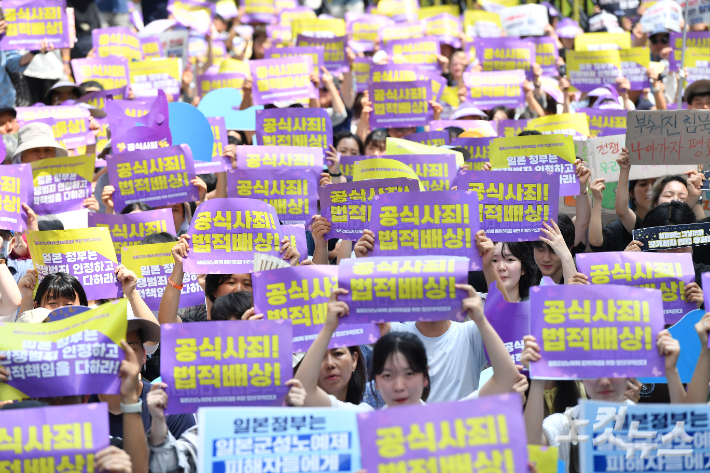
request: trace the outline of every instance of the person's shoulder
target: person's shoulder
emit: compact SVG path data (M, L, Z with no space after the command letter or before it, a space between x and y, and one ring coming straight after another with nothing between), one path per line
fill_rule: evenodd
M375 412L372 406L366 403L355 404L338 400L334 395L328 395L331 403L331 407L341 409L351 410L363 413L366 412Z
M416 329L415 322L390 322L390 331L395 332L406 332L415 333Z

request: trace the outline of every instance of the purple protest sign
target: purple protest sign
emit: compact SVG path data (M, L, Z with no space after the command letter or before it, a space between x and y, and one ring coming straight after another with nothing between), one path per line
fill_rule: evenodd
M72 47L70 40L68 19L66 11L66 0L4 0L2 5L4 18L7 23L7 30L0 40L0 50L40 50L43 41L53 45L55 49Z
M532 172L553 172L559 174L560 185L559 186L559 196L576 196L580 194L580 187L575 170L575 165L557 156L550 154L545 155L521 156L507 157L508 168L493 169L494 171L511 172L509 171Z
M498 132L499 136L504 137L518 136L521 132L526 130L528 125L529 119L520 119L516 120L512 119L506 119L498 121Z
M525 38L525 41L532 42L535 46L536 57L535 62L541 66L543 74L549 76L556 77L559 75L557 63L559 57L559 53L555 39L548 36L541 36L537 37L529 37Z
M92 80L98 82L106 89L114 89L126 87L129 83L128 62L125 57L102 57L104 58L82 59L72 59L71 64L77 83L81 83Z
M197 207L188 231L192 244L192 250L184 260L185 271L200 274L225 274L250 273L253 269L253 258L255 253L268 254L281 259L280 244L283 234L275 209L270 205L256 199L232 198L227 199L217 198L204 202Z
M350 309L349 314L343 317L342 321L347 324L373 322L453 320L463 321L462 302L467 296L467 292L455 288L455 284L466 284L468 276L469 264L468 258L448 256L407 256L405 257L373 257L342 260L339 266L338 279L338 287L348 289L348 294L339 296L339 300L346 302Z
M425 190L430 191L439 191L450 190L456 183L458 167L456 163L456 156L445 152L449 150L442 150L442 154L426 154L418 155L414 154L392 155L386 155L386 159L393 159L407 165L413 169L419 178Z
M273 24L275 25L267 25L266 29L267 37L271 39L275 45L286 45L291 42L292 34L290 26L283 26Z
M651 86L647 72L649 65L650 52L649 48L632 48L628 49L619 50L622 74L630 83L630 90L635 91L640 91ZM703 68L707 62L703 60Z
M464 78L466 85L470 90L471 95L468 101L472 105L485 110L489 110L497 106L503 106L515 108L525 104L525 98L522 85L525 80L525 72L522 70L514 70L510 71L472 72L464 72Z
M172 137L169 126L168 102L164 92L159 89L158 96L151 102L148 113L143 113L146 104L128 102L127 107L117 104L115 100L107 101L105 109L109 119L113 153L119 153L162 148L172 144Z
M224 156L219 158L213 158L213 161L195 161L194 164L195 168L195 172L198 176L204 174L213 174L227 171L232 169L232 165L231 160L228 156Z
M164 206L200 200L199 191L190 181L196 177L192 156L189 146L185 144L152 150L129 152L107 156L107 164L109 180L116 190L113 195L114 209L119 212L128 205L135 202L143 202L153 206Z
M327 150L329 145L333 145L332 126L331 118L325 109L319 108L276 108L256 111L256 135L257 145L278 146L319 147Z
M296 57L305 56L311 57L312 64L312 68L319 73L319 78L322 74L320 67L324 65L324 49L320 47L292 46L278 48L274 47L268 48L264 51L264 59L271 59L292 58Z
M282 230L284 238L289 238L292 247L296 248L300 256L299 263L309 259L306 235L306 230L304 225L282 225Z
M441 72L441 67L438 61L439 54L441 54L439 40L433 36L429 36L413 39L405 39L388 41L385 48L393 63L398 64L408 64L416 66L424 70L433 71L439 73Z
M47 215L82 209L84 199L91 196L93 175L95 160L93 156L76 156L45 159L31 163L34 188L34 194L31 206L37 215Z
M347 32L349 36L348 46L356 52L365 52L374 51L374 45L378 40L378 30L384 26L395 24L393 20L383 15L377 15L346 12L345 16Z
M459 192L469 193L478 192L478 207L480 226L493 241L500 242L537 241L541 234L542 222L549 222L550 217L557 218L559 202L559 176L555 173L510 171L506 172L474 171L460 170L457 183Z
M162 45L159 36L151 36L149 37L143 37L139 38L141 46L143 57L145 59L156 57L157 58L162 57L163 52L162 49Z
M172 214L172 209L158 209L149 211L125 214L107 214L90 212L88 216L88 227L106 227L110 233L114 249L118 257L123 247L136 245L148 235L164 232L176 235L176 231Z
M338 266L308 265L252 273L252 283L254 287L254 303L255 313L264 315L264 320L288 320L293 324L293 352L306 352L325 322L331 290L337 288ZM342 335L331 339L329 346L331 348L373 343L379 338L379 328L373 324L359 324L357 325L341 325L338 331Z
M531 333L539 343L542 360L530 364L531 379L574 379L642 377L654 377L663 376L665 372L664 358L658 352L656 345L656 335L664 328L661 294L659 290L613 285L596 286L592 285L585 286L583 292L573 285L550 285L531 287Z
M428 122L429 101L432 100L430 83L426 81L411 81L407 82L371 82L368 88L370 100L373 104L373 111L370 117L370 128L387 128L425 126Z
M314 174L311 169L243 169L239 168L227 171L227 189L228 197L244 197L261 200L269 204L275 208L279 219L283 224L303 224L310 223L312 215L317 214L318 186L320 173Z
M485 471L488 465L495 465L496 471L523 472L528 468L528 455L523 414L522 398L513 392L501 395L487 396L459 402L439 403L435 405L410 405L358 414L358 427L361 451L368 453L362 456L362 468L370 472L390 470L400 468L405 471L415 471L418 465L446 465L454 463L462 466L462 471ZM464 426L480 426L481 432L485 431L485 440L467 442L463 436ZM427 439L427 444L413 442L414 438Z
M439 73L422 69L420 67L410 64L398 64L390 63L385 65L372 64L370 71L370 80L373 82L407 82L419 80L431 81L431 100L439 101L447 84L445 79ZM430 111L429 121L433 120L433 111Z
M464 129L467 132L471 132L480 137L493 137L497 136L497 124L495 121L479 120L437 120L430 122L430 128L433 130L443 130L449 127L456 127Z
M472 165L472 171L478 171L482 170L483 164L489 161L488 152L491 141L496 137L470 137L465 138L457 138L451 141L451 146L456 147L462 147L468 150L471 155L471 160L469 161Z
M419 192L419 185L416 180L404 178L389 178L387 179L375 179L363 181L333 184L319 188L319 196L321 213L331 224L331 230L324 235L324 239L340 238L344 240L357 241L362 235L362 231L369 228L371 212L371 202L376 195L397 192Z
M367 90L368 84L370 80L370 70L372 63L371 58L363 57L365 58L356 57L353 63L352 69L354 86L357 93Z
M24 232L26 228L27 215L22 206L23 203L30 204L33 193L33 182L31 164L13 164L9 165L0 166L0 228L11 231Z
M490 284L484 307L485 316L498 334L509 352L514 363L519 364L522 351L524 347L523 337L530 334L530 301L511 302L507 302L497 287L495 282Z
M476 213L478 198L474 193L464 194L457 191L443 191L435 193L398 193L378 195L372 200L372 212L370 228L375 235L374 249L370 252L372 256L409 256L432 255L466 256L470 261L470 271L481 270L481 260L475 242L475 235L480 226Z
M92 30L92 43L95 53L98 58L106 58L112 56L117 57L121 57L129 61L134 60L141 61L143 57L139 39L129 28L122 26L114 26L106 28L99 28Z
M77 100L77 103L86 103L100 109L104 109L105 105L105 101L109 98L118 99L118 100L122 99L124 95L127 96L126 90L125 86L120 88L90 92L85 94ZM106 117L102 118L96 118L96 120L106 120Z
M480 60L484 71L502 71L522 69L526 72L526 76L528 80L532 80L532 65L535 61L536 55L536 45L526 40L521 40L517 38L504 38L475 38L474 42L475 46L476 57Z
M274 1L272 0L246 0L244 7L244 14L240 17L240 21L244 24L257 23L271 24L276 18L275 14Z
M411 134L404 136L404 139L429 146L444 146L449 145L449 134L448 130L439 130L441 131L420 132Z
M224 151L228 143L228 134L224 117L207 117L207 120L210 125L213 135L214 141L212 157L213 162L217 162L221 163L224 156ZM231 169L231 160L229 166Z
M313 69L311 56L297 56L275 59L253 60L249 62L250 69L254 82L252 89L253 105L265 105L284 100L308 99L317 97L317 92L310 79L310 74Z
M259 321L248 323L235 323L231 321L215 321L169 324L161 324L161 378L168 385L166 392L171 400L166 410L166 414L196 413L199 407L236 406L280 406L289 388L285 384L292 376L292 341L293 333L291 324L283 320L273 321Z
M698 308L695 302L687 302L685 296L685 287L696 280L691 253L676 254L623 252L602 252L600 253L581 253L576 256L578 271L588 276L591 284L613 284L617 285L641 287L652 289L660 289L663 302L663 312L666 324L675 324L687 313Z
M60 119L71 118L87 118L91 115L87 109L76 105L71 105L49 106L38 105L30 107L16 107L17 117L17 122L21 127L28 123L46 118Z
M96 143L95 137L89 127L89 117L79 117L77 118L45 118L33 120L33 122L37 122L44 123L52 127L53 134L57 142L66 149L75 149L79 147L94 144Z
M183 25L197 32L202 35L208 35L214 14L215 14L216 4L207 0L168 0L167 9L179 24Z
M197 77L196 83L198 92L198 95L204 95L213 90L216 90L224 88L232 88L241 90L245 78L245 74L237 72L227 73L204 74Z
M3 426L0 430L4 440L3 448L0 452L0 464L9 471L24 471L32 469L32 465L71 465L75 473L92 472L96 453L109 446L109 426L108 405L104 403L93 403L89 404L65 405L8 410L3 413ZM40 443L36 440L40 431L45 443ZM72 439L66 443L60 439ZM25 465L24 469L19 468L21 463ZM25 444L22 439L28 440Z
M339 74L349 72L350 68L348 62L345 52L348 40L347 36L343 36L330 38L319 38L307 36L299 34L296 42L297 46L310 47L317 47L323 49L323 66L332 74Z
M269 169L285 168L298 169L311 169L314 173L319 174L323 168L323 150L319 148L309 147L267 146L237 146L237 169L258 169L262 168Z
M462 45L459 35L461 31L461 18L448 13L444 13L424 19L424 27L426 36L435 36L441 43L449 45L455 49L459 49Z
M624 130L619 133L612 134L625 134L626 126L627 110L621 110L599 109L586 108L578 110L578 113L584 113L587 115L590 132L592 137L601 136L607 130Z
M370 159L378 158L381 156L369 155L362 156L340 156L340 170L343 175L347 178L353 179L354 174L354 167L357 162Z

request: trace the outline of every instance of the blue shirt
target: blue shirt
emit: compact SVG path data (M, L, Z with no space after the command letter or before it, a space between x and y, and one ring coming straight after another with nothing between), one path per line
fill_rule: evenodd
M97 4L99 11L107 13L128 13L128 7L127 0L97 0Z
M9 51L0 51L0 108L15 107L16 97L16 93L10 77L7 71L18 74L22 74L26 69L29 64L20 67L20 60L22 56L17 50L11 50Z

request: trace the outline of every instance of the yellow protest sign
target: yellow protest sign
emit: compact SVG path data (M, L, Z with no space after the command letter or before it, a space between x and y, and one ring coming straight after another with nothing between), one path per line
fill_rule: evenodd
M641 90L642 87L634 87L634 85L641 83L648 85L648 79L647 70L650 64L650 48L646 47L638 47L636 48L624 49L618 51L624 75L632 84L632 90Z
M95 155L84 155L82 156L76 156L52 158L45 159L31 163L35 193L37 193L37 188L48 184L60 182L54 177L56 174L69 173L74 173L79 177L91 182L93 178L95 159ZM71 182L71 176L69 176L68 182ZM66 186L67 188L72 187L77 188L74 186ZM59 193L62 189L60 186Z
M444 149L440 147L429 146L403 139L393 138L386 138L386 155L417 154L452 154L456 155L456 163L458 167L462 166L464 159L462 153L449 149ZM405 176L395 176L398 177L407 177Z
M442 93L440 100L454 108L456 108L460 105L460 101L458 93L458 87L454 86L447 86Z
M482 10L468 10L464 12L464 18L463 25L464 31L469 36L476 36L476 25L478 22L487 23L498 28L501 32L503 28L499 14L493 12Z
M290 27L293 21L300 20L313 20L317 19L317 16L313 10L307 9L291 9L286 11L282 11L279 15L279 24L282 26Z
M576 159L574 143L571 136L559 135L534 135L515 137L497 138L491 141L489 148L489 158L492 169L504 169L509 167L508 158L521 156L554 155L570 163L574 163Z
M179 94L180 90L181 76L179 63L179 59L175 57L168 58L152 59L141 61L129 62L129 79L132 89L137 97L148 96L154 95L153 90L162 89L167 93L172 94Z
M446 13L458 17L460 14L460 7L457 5L450 4L452 5L440 5L428 7L420 8L417 12L418 17L420 20L430 18L442 14Z
M565 134L589 137L590 133L587 118L585 114L578 114L562 113L564 114L550 115L529 120L527 127L528 130L537 130L544 134L552 133L555 134Z
M575 38L575 51L596 51L614 49L629 49L631 46L630 34L626 33L586 33Z
M296 38L300 34L311 37L330 38L343 36L347 35L345 21L341 19L294 19L291 23L292 38Z
M578 87L582 90L589 91L598 86L609 83L613 84L618 76L621 75L621 62L619 50L601 50L599 51L568 51L566 57L568 77L572 85ZM583 89L582 86L590 88Z
M175 243L171 242L163 243L143 245L125 246L121 249L121 263L128 269L136 274L137 278L143 278L142 267L170 265L174 264L174 260L171 252Z
M127 299L119 299L102 305L96 308L58 321L39 324L25 323L14 323L0 324L0 351L8 354L3 364L11 375L6 383L0 383L0 401L15 400L31 397L45 397L90 394L110 391L112 382L116 394L121 381L117 375L123 355L120 341L125 339L127 327ZM33 359L43 362L32 363Z
M543 446L539 445L528 445L528 457L531 464L535 465L538 473L557 473L558 469L558 448L556 447Z
M419 3L415 0L381 0L377 2L377 11L371 13L393 17L395 16L400 17L404 17L408 20L412 20L416 18L416 13L419 8Z
M415 179L419 183L420 191L426 191L416 173L412 168L403 163L392 159L382 158L374 158L355 162L353 177L354 182L374 179L395 178L402 178Z

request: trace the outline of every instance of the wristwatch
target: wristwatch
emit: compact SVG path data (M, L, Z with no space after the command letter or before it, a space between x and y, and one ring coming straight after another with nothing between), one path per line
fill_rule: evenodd
M337 174L329 172L329 175L332 177L339 177L343 175L341 174L343 173L339 172Z
M120 403L120 407L121 413L125 414L138 413L142 413L142 399L139 399L137 403L132 404L128 404Z

